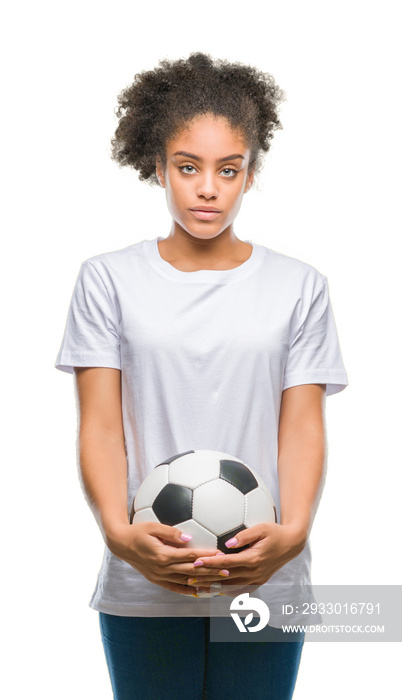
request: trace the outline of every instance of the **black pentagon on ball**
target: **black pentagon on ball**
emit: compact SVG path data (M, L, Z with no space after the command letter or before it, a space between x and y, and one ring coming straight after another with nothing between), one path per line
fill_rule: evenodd
M192 489L179 485L169 483L163 487L153 502L152 508L159 521L167 525L173 526L181 522L191 519L192 515L192 498L193 494Z
M155 468L163 465L170 464L177 459L187 454L194 453L194 450L190 450L182 453L179 453L170 457L166 460L158 464Z
M220 459L220 477L230 483L244 494L246 494L258 487L258 483L254 476L247 466L238 461L226 459Z
M233 537L234 537L242 530L247 528L243 525L236 528L221 535L217 539L217 548L221 551L226 554L233 552L239 552L243 550L248 548L250 546L247 544L240 547L230 548L226 547L224 543Z

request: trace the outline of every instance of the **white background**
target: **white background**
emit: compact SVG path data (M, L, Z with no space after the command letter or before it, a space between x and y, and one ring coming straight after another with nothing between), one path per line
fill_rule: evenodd
M110 700L112 696L98 628L97 614L88 605L103 553L103 541L78 484L75 450L76 418L72 377L53 368L64 329L68 306L80 264L87 257L169 233L170 222L163 191L140 182L134 170L120 168L109 157L110 140L118 123L114 114L118 92L131 83L136 72L153 68L161 58L183 58L196 49L271 72L288 97L280 112L284 129L277 132L258 186L246 195L234 229L241 240L248 239L310 263L327 276L350 387L327 400L329 456L327 482L312 534L314 584L400 584L400 427L398 419L400 389L400 205L401 114L398 3L348 0L262 3L149 3L72 0L65 4L50 2L15 2L2 18L2 164L3 168L2 345L3 446L2 473L2 640L5 645L0 691L9 700L37 695L43 700ZM400 643L305 643L294 700L395 697L399 677Z

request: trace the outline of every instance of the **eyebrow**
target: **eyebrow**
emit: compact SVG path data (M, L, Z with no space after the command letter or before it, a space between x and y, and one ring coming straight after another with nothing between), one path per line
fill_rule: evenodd
M217 163L228 161L238 158L243 158L241 159L246 160L244 156L240 154L233 154L216 160ZM187 152L182 151L178 151L173 154L173 156L178 155L186 156L195 160L202 161L203 159L198 156L195 155Z

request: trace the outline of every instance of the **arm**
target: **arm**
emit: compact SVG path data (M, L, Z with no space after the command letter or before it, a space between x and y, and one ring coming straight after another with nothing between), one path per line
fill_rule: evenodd
M115 527L129 525L127 506L127 471L121 403L120 369L96 368L74 368L76 389L78 424L78 456L81 484L88 503L99 526L106 544L111 544Z
M321 494L324 481L325 456L326 452L324 415L325 405L325 385L312 384L290 387L283 392L282 398L278 439L278 471L281 509L281 524L294 528L296 538L304 546L310 532Z
M188 569L201 553L214 554L216 550L197 550L190 548L183 549L185 540L181 539L182 532L177 528L154 522L129 523L127 504L127 463L125 451L121 395L121 370L98 367L74 368L79 428L78 433L78 451L81 482L85 496L99 526L106 544L114 555L128 563L152 582L172 591L192 595L194 590L187 586ZM174 542L174 547L165 542Z
M227 579L227 585L262 585L282 566L302 552L306 543L312 524L322 488L325 458L325 438L324 417L325 385L310 384L291 387L283 391L278 436L278 471L281 511L281 524L265 523L245 529L236 535L234 548L249 544L249 548L240 552L213 557L202 557L203 567L193 569L190 578L196 576L198 584L211 580L215 567L223 567L231 572Z

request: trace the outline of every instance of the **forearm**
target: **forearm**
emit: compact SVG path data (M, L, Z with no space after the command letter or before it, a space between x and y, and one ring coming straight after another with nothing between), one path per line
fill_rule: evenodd
M278 458L278 470L281 512L281 524L293 526L305 542L309 534L318 505L324 484L325 476L326 451L325 427L322 421L316 421L309 424L301 422L299 426L293 426L292 434L281 445Z
M283 391L278 436L278 471L281 513L281 525L286 525L298 547L303 548L309 535L324 483L326 459L325 404L325 385L310 384L291 387Z
M85 496L99 526L106 543L113 538L113 532L120 525L129 525L127 506L127 463L124 445L121 439L111 434L81 429L78 440L79 470L82 486Z

